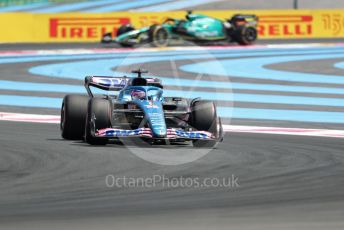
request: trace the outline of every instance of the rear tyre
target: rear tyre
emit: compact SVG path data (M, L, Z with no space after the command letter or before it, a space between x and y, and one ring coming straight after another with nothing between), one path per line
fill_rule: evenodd
M241 45L250 45L256 41L257 39L257 31L254 27L250 27L243 26L236 28L235 35L236 41Z
M149 31L149 40L152 46L157 47L165 47L169 45L170 40L170 36L169 31L162 26L160 25L152 25Z
M101 129L110 128L111 126L111 118L112 114L111 105L110 101L100 98L93 98L89 100L88 105L88 109L85 128L85 140L88 144L95 145L106 145L108 141L106 138L98 138L94 137L96 131Z
M121 25L117 32L116 36L118 37L119 36L125 33L135 30L136 29L132 26L130 25L132 24L124 24L126 25ZM125 43L118 43L123 47L131 47L135 46L133 44Z
M61 111L61 118L60 125L61 135L64 139L71 140L82 140L83 138L85 127L85 123L87 111L89 97L80 95L66 95L63 100Z
M205 101L201 100L193 103L191 110L192 110L191 121L191 126L196 129L202 131L207 131L215 135L215 136L219 133L218 130L218 123L219 119L217 117L216 111L216 107L214 103L210 101ZM215 140L193 140L193 146L196 147L213 147L216 145L217 141Z

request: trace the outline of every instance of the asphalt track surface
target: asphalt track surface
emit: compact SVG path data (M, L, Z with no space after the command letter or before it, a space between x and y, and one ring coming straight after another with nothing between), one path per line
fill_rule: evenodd
M58 125L0 121L1 132L0 137L0 229L173 229L344 229L344 170L343 139L318 137L307 137L258 134L227 133L224 141L204 157L194 162L176 166L163 166L147 162L133 155L126 147L116 144L112 144L105 147L92 147L77 141L63 141L59 134ZM238 179L239 187L230 188L220 187L169 187L159 184L154 187L118 188L108 188L104 180L109 173L121 177L151 177L155 175L164 175L168 178L227 178L235 175ZM62 83L79 84L78 80L45 78L27 73L27 69L43 63L33 63L11 64L1 66L1 80L7 79L10 73L18 73L12 79L36 82ZM268 67L274 69L295 70L312 73L328 73L342 75L343 70L333 68L333 60L323 61L312 60L312 64L306 63L276 64ZM342 124L307 123L301 122L258 120L247 120L237 119L234 124L249 124L266 126L301 127L313 128L318 127L334 128L341 129ZM58 109L5 106L0 106L0 111L47 114L58 114ZM57 97L62 94L6 91L2 90L0 94L11 95L31 95ZM183 151L188 151L189 146L176 146ZM332 110L327 107L317 107L318 110ZM161 145L153 148L166 148ZM306 67L300 70L300 64ZM256 106L251 103L244 106Z

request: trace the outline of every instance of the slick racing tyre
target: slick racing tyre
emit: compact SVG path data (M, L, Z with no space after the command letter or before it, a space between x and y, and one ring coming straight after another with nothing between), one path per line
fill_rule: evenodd
M111 126L111 118L112 114L111 105L110 101L100 98L93 98L89 100L88 105L88 110L86 119L85 132L85 140L88 144L95 145L104 145L108 142L106 138L98 138L94 137L96 131L101 129L110 128Z
M192 114L190 124L191 122L191 126L197 130L202 131L206 131L211 133L217 136L219 132L218 128L219 128L218 124L220 121L217 117L216 108L215 104L211 101L206 101L200 100L194 102L191 107ZM198 147L214 147L218 141L214 140L194 140L193 142L193 146Z
M250 45L257 40L257 31L254 27L250 27L242 26L236 29L235 34L236 41L241 45Z
M89 98L88 96L76 95L66 95L63 100L61 111L61 118L60 125L61 135L64 139L71 140L82 140L83 138L85 127L85 123Z
M132 26L130 25L132 24L124 24L126 25L121 25L117 32L116 36L118 37L119 36L125 33L135 30L136 29ZM133 44L125 43L118 43L123 47L133 47Z
M170 40L170 36L169 31L162 26L160 25L152 25L149 31L149 40L152 46L157 47L165 47L169 45Z

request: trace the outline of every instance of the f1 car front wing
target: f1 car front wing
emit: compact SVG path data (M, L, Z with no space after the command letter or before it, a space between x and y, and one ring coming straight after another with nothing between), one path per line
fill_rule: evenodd
M102 129L95 132L95 137L104 137L108 138L125 137L135 137L154 138L152 132L150 128L140 128L132 130L117 129L111 128L105 128L107 129ZM171 129L167 129L167 132L166 139L177 139L196 140L200 139L209 140L216 140L215 136L211 133L206 131L185 131L181 129L177 129L169 128Z

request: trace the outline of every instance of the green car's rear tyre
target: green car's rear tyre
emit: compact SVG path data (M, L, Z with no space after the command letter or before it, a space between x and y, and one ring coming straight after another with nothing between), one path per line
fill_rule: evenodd
M162 26L160 25L154 25L150 27L149 34L149 40L152 46L157 47L165 47L169 45L170 40L170 36L169 31Z
M235 34L236 41L241 45L250 45L257 40L257 32L256 28L252 27L241 26L236 29Z
M111 105L110 101L100 98L93 98L89 100L88 106L88 110L86 119L85 132L85 140L88 144L95 145L104 145L108 143L107 139L98 138L94 137L94 134L97 130L111 127L111 118L112 114Z
M200 100L194 102L191 108L192 113L191 118L191 126L196 129L202 131L206 131L211 133L215 135L218 133L218 120L216 112L216 108L215 104L211 101L206 101ZM193 146L198 147L214 147L218 141L214 140L194 140L193 142Z
M64 139L71 140L82 140L83 138L85 127L85 123L86 117L89 98L88 96L76 95L66 95L63 100L61 111L61 118L60 125L61 135Z

